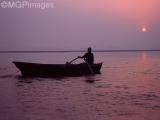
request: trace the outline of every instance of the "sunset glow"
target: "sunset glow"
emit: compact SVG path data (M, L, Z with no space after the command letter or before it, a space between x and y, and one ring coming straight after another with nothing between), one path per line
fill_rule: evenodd
M89 12L93 12L91 13L101 15L106 15L106 18L109 14L111 16L118 17L119 19L123 18L128 19L134 22L138 25L147 24L151 24L154 20L160 16L158 12L159 11L159 7L160 1L158 0L106 0L102 0L98 1L96 0L94 1L90 0L82 1L84 0L80 1L79 1L77 5L77 1L73 2L75 8L75 5L78 10L78 8L80 9L86 13Z
M143 32L147 32L147 28L145 27L144 27L140 30Z
M100 50L104 49L111 50L115 49L122 50L136 49L140 50L145 49L160 49L160 36L159 32L160 28L160 0L46 0L49 1L53 1L54 5L54 9L47 9L43 10L35 9L14 9L0 8L1 21L0 24L0 30L2 34L0 38L0 50L56 50L83 50L90 46L95 48L96 50Z

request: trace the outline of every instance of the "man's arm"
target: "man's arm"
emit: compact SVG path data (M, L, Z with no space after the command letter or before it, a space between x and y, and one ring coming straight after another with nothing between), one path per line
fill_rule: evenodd
M84 56L78 56L78 58L85 58L86 54L82 55Z

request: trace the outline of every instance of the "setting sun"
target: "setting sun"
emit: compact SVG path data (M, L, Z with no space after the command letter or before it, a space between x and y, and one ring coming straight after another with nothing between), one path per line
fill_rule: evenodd
M147 28L145 27L144 27L140 30L143 32L147 32Z

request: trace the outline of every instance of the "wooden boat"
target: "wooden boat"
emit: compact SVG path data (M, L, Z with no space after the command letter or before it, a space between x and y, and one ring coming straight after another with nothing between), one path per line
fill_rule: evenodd
M100 70L102 65L102 63L98 63L96 64L90 65L86 63L76 64L44 64L34 63L18 62L13 62L17 68L21 71L22 76L27 77L55 77L72 76L78 76L90 74L100 74Z

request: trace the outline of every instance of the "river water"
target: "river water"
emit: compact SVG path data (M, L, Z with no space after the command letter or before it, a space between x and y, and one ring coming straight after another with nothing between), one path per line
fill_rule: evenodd
M12 63L12 61L39 62L37 63L64 63L73 59L78 56L84 54L79 52L74 52L32 53L0 53L1 58L0 59L0 120L160 120L160 52L99 52L95 53L95 62L104 62L101 70L101 74L93 76L70 77L62 78L22 78L21 74L18 70ZM86 80L96 80L92 83L86 82ZM77 60L76 63L84 62L81 60Z

